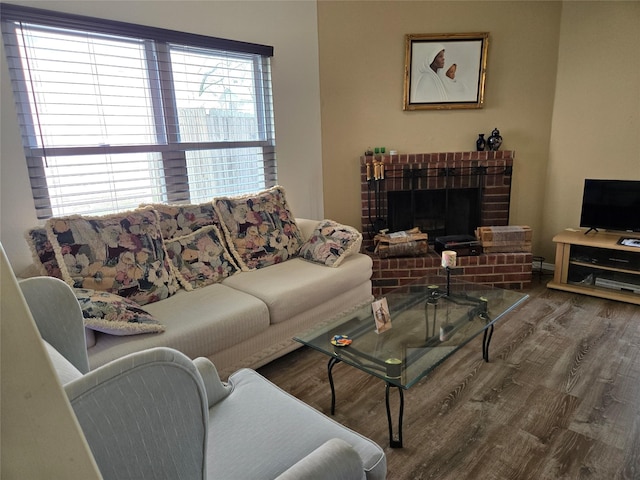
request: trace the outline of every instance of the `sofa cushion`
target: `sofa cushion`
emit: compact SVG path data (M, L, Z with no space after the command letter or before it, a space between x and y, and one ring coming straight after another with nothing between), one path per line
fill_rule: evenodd
M219 225L219 221L211 201L199 204L164 204L160 203L146 204L142 204L141 207L150 206L158 212L160 229L164 239L170 239L187 235L192 233L206 226L213 225Z
M110 292L96 291L89 289L73 289L82 310L85 327L97 331L113 335L133 335L137 334L161 332L165 330L164 326L150 314L133 301Z
M298 254L303 259L331 267L338 267L347 256L359 252L362 242L362 237L361 233L352 227L340 224L334 221L326 219L320 222L306 242L302 246Z
M47 230L43 227L37 227L28 230L25 235L26 240L31 250L34 262L40 275L52 276L61 279L62 275L55 254L53 247L47 235Z
M218 228L214 226L207 226L193 233L166 241L167 253L173 265L175 275L186 290L191 290L215 283L235 273L239 269L225 246Z
M52 218L47 221L47 231L61 269L63 279L75 288L86 288L111 292L131 299L141 305L169 297L178 289L178 283L170 267L159 227L157 212L152 207L105 216L76 216Z
M88 349L90 365L94 368L126 354L157 346L164 346L177 349L191 358L202 356L208 357L257 335L269 328L269 314L267 306L259 299L221 284L217 283L191 291L181 290L174 295L162 301L145 305L144 309L165 326L165 332L160 335L139 335L120 337L95 332L96 341L94 346Z
M272 324L284 321L324 303L329 302L340 294L368 281L371 275L372 260L368 255L359 254L347 257L339 268L329 268L297 258L268 268L247 272L240 272L223 280L223 284L240 290L261 299L268 307Z
M233 197L223 197L214 199L214 206L221 222L227 241L238 264L243 271L254 270L286 261L296 255L302 243L302 237L286 201L284 188L277 186L255 194Z

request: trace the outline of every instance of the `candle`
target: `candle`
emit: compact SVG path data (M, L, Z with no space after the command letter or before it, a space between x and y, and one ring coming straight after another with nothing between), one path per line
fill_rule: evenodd
M456 261L457 253L454 251L446 250L442 252L442 264L441 262L442 267L447 268L455 268L456 266Z
M366 166L366 176L367 180L370 180L371 178L371 165L367 163Z

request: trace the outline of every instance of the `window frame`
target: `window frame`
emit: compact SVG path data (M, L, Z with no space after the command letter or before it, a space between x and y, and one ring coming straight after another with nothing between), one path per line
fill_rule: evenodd
M147 62L147 73L158 75L153 79L157 84L158 91L151 87L155 123L156 143L147 144L78 146L70 147L44 147L38 145L38 125L28 120L34 117L26 91L14 89L22 133L25 155L37 216L41 220L54 216L49 195L45 170L47 157L79 155L93 155L135 153L156 153L161 155L164 168L164 183L167 203L190 203L189 181L187 171L187 151L246 148L260 148L262 153L266 189L277 184L277 171L275 159L275 127L273 123L273 103L265 98L265 88L270 89L270 59L274 53L273 47L269 46L111 20L0 3L0 16L7 58L12 75L18 75L11 81L27 83L21 65L15 65L20 56L17 45L7 41L7 36L16 36L17 24L21 22L47 27L84 31L99 34L127 37L144 42L145 48L156 56L157 62ZM253 61L254 75L266 76L256 93L256 114L260 135L258 140L181 142L177 129L179 125L175 94L171 76L171 68L161 68L164 61L170 64L171 46L223 51L228 54L250 54L260 56ZM182 166L183 174L176 174L176 162ZM150 63L155 63L158 68L150 68Z

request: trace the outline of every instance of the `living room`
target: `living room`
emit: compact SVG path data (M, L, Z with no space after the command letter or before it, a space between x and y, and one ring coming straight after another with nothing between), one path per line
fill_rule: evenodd
M473 151L477 135L499 127L504 138L503 149L516 151L509 223L516 225L530 225L534 232L533 251L553 263L554 254L553 235L568 227L578 227L583 178L640 178L640 144L637 139L640 108L638 102L640 83L638 22L639 2L357 2L306 1L210 2L110 2L16 1L12 3L271 45L276 49L273 61L274 100L278 150L279 183L285 187L296 216L319 219L330 218L359 228L360 218L359 158L366 148L382 145L403 153ZM402 112L402 92L405 33L490 32L484 109ZM1 239L14 269L19 272L31 262L31 255L24 240L24 231L38 223L34 212L10 84L5 80L1 86L2 124L0 162ZM8 78L6 60L2 52L2 78Z

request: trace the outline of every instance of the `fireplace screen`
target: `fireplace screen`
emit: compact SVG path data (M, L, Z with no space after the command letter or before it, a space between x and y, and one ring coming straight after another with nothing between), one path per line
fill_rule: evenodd
M405 230L415 227L419 227L421 231L427 233L432 244L437 236L452 235L473 235L476 228L480 225L482 192L480 188L456 188L450 189L400 191L387 192L387 220L389 231L396 231Z

